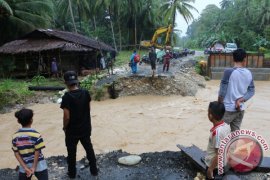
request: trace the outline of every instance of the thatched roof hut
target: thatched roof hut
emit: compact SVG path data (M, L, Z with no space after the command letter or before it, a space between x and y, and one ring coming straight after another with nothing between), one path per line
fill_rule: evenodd
M39 73L46 73L50 74L50 63L52 58L56 57L60 66L62 71L73 69L74 70L80 71L82 65L84 69L89 69L98 68L99 64L97 57L97 53L102 51L105 52L115 51L112 47L108 45L103 42L75 33L63 31L47 29L37 29L16 40L7 43L0 47L0 66L2 61L10 61L10 59L15 62L16 72L21 72L21 71L29 73L29 64L32 74ZM44 68L40 68L41 64Z
M63 31L47 29L37 29L17 40L7 43L0 47L0 53L5 54L17 54L29 52L38 52L56 49L63 51L90 51L94 50L115 51L112 47L100 41L75 33Z

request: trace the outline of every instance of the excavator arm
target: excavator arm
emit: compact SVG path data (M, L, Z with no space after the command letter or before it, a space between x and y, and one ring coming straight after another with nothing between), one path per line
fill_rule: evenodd
M142 46L147 47L155 46L157 48L163 48L163 46L157 43L158 38L164 33L166 33L166 37L164 45L165 44L166 46L170 46L170 38L172 31L172 25L167 26L169 27L162 27L156 30L153 36L151 41L142 41L141 44Z

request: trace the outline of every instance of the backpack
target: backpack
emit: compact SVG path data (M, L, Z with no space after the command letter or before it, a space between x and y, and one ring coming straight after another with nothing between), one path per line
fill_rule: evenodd
M140 62L140 55L138 54L137 53L134 57L134 62L136 63Z

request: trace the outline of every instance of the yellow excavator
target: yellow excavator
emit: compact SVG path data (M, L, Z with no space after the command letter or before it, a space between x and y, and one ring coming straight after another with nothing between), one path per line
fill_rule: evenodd
M140 42L140 45L144 47L153 47L153 46L157 48L162 49L166 47L171 45L171 40L170 42L172 30L172 26L171 24L167 27L162 27L157 29L154 34L151 41L145 41L145 40ZM166 33L165 43L163 44L158 44L158 38L164 33Z

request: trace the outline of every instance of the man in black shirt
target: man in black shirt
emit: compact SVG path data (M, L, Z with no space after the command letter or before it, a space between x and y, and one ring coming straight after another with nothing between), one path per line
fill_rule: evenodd
M62 102L60 107L63 109L63 129L65 133L65 139L68 155L67 159L68 167L68 174L70 178L76 178L76 154L78 141L80 141L83 146L85 150L87 155L87 159L89 160L90 170L91 174L95 176L98 175L98 170L96 164L96 160L95 156L90 137L91 135L91 125L90 108L90 104L91 98L89 92L78 87L78 83L77 74L73 71L67 71L64 76L65 83L68 89L68 93L67 91L62 98Z
M153 78L155 73L156 67L156 65L157 55L155 51L154 47L152 47L150 52L149 53L149 57L151 65L152 73Z

